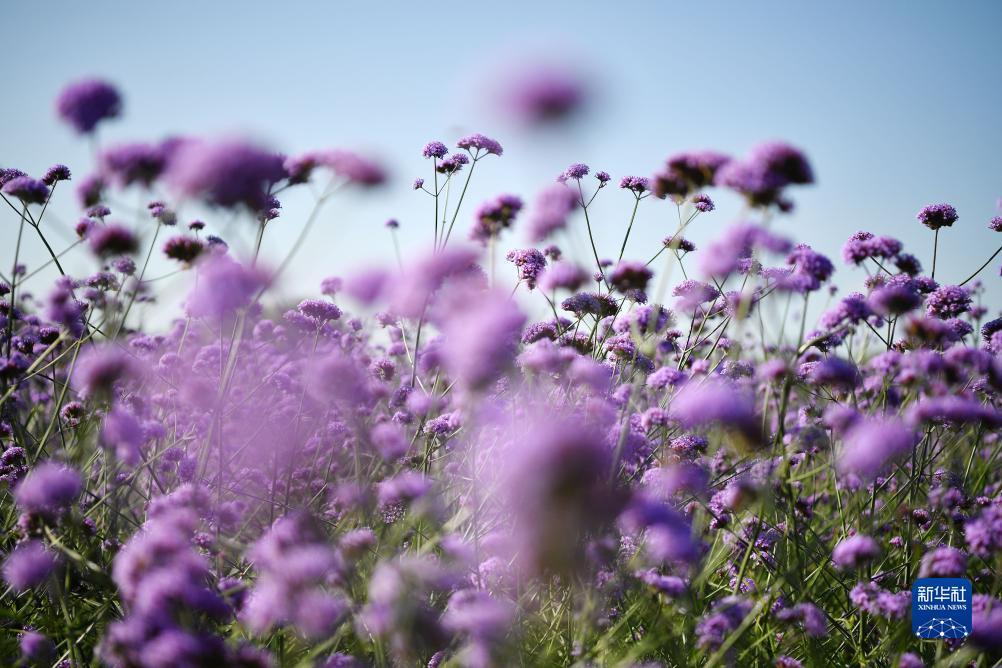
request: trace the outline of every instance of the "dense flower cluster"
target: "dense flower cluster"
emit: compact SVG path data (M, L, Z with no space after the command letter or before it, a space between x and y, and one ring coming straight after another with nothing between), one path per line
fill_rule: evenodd
M468 181L504 152L498 140L478 134L423 147L428 173L414 185L429 202L429 248L401 254L399 264L324 279L317 296L288 301L269 290L286 261L265 262L284 193L314 192L317 210L341 187L369 188L389 178L380 165L354 152L320 150L289 158L240 139L188 139L107 147L78 189L84 215L75 245L95 266L90 276L66 276L54 250L49 267L61 275L47 291L32 287L31 272L18 266L0 282L0 503L4 622L0 654L3 665L213 666L522 665L918 665L942 658L988 666L1002 656L1002 609L997 572L1002 562L1002 358L1002 318L981 303L982 287L972 278L955 284L929 274L897 239L859 231L844 244L844 266L869 269L861 290L838 297L830 258L777 232L766 220L790 210L789 189L814 182L814 170L802 152L784 143L765 143L740 160L712 151L676 154L651 177L624 176L613 193L610 175L575 162L524 208L520 197L502 194L469 213L462 207ZM935 647L904 632L915 577L968 577L977 591L973 635ZM46 235L42 209L71 171L58 164L37 180L11 167L0 172L8 215ZM171 324L150 332L137 312L158 295L144 260L158 250L173 261L189 292ZM89 81L69 87L58 103L59 114L82 134L120 113L120 95L105 83ZM751 213L699 251L683 234L716 207L706 189L727 187L744 197ZM568 116L581 101L571 82L535 80L516 105L534 124ZM630 234L639 206L667 207L679 222L649 260L631 255ZM595 197L620 197L633 212L615 248L599 250L593 234ZM125 189L162 194L132 223L111 211ZM936 231L957 221L952 206L932 205L918 219ZM183 223L182 206L197 199L222 219ZM831 295L831 302L812 328L807 307ZM587 233L590 253L575 257L575 232ZM532 245L497 248L522 230ZM166 239L145 232L187 225ZM789 327L773 314L799 312Z

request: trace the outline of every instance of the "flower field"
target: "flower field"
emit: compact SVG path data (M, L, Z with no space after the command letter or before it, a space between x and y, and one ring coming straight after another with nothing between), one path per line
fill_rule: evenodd
M782 142L763 143L741 157L706 150L676 153L647 176L614 175L577 163L524 198L510 193L472 202L466 188L507 157L499 140L478 134L425 145L409 218L427 226L422 247L400 245L396 220L386 224L387 264L359 271L329 266L330 277L293 304L272 296L327 202L353 190L362 206L391 175L366 155L330 148L288 157L241 138L199 137L104 145L98 131L126 112L118 89L99 79L68 84L55 103L59 117L94 148L94 165L27 175L7 164L0 172L2 247L0 271L0 664L14 666L210 667L503 666L991 666L1002 656L1002 411L1002 320L998 306L983 302L982 277L997 281L996 253L968 277L944 275L939 240L974 225L1002 231L1002 219L971 221L946 203L930 203L904 224L928 228L928 245L908 250L895 238L860 230L830 259L776 225L816 176L805 152ZM966 577L973 583L973 627L967 637L920 641L910 630L911 584L923 577ZM161 326L136 315L161 296L148 268L156 255L187 278L188 293ZM518 99L520 112L535 120L558 118L578 103L574 87L542 82ZM642 207L672 222L658 248L642 248L629 237ZM46 209L61 198L80 213L71 244L56 244ZM295 190L311 192L316 204L308 220L283 219L281 199ZM726 189L745 201L739 220L718 219L713 198ZM622 202L622 216L611 220L595 215L598 198ZM686 233L709 223L720 233L697 249ZM66 258L87 259L90 274L68 275ZM45 264L24 266L28 246L46 250ZM597 246L593 228L621 238L613 248ZM275 237L294 241L290 255L274 253ZM197 221L183 214L194 205L212 213ZM571 234L591 242L571 253Z

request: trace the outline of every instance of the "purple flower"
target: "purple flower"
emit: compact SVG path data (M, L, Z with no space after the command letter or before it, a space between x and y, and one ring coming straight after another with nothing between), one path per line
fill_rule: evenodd
M862 565L871 562L879 556L881 551L879 546L875 540L868 536L858 534L844 539L836 545L832 553L832 561L838 568L843 570L857 568Z
M499 142L481 134L477 133L463 138L457 142L457 146L473 154L475 158L479 157L481 151L491 155L501 156L503 153L503 149Z
M144 143L132 143L115 146L105 150L100 157L100 163L103 175L107 177L121 187L125 187L135 184L148 188L157 180L164 170L167 164L167 155L162 147Z
M71 171L66 165L60 164L56 164L48 168L41 179L44 184L51 187L57 182L69 180L71 179Z
M569 188L559 182L542 191L536 198L528 223L528 231L530 239L536 243L544 241L557 231L566 227L569 217L578 205L578 196Z
M569 69L545 63L541 64L533 63L532 67L524 67L510 74L502 84L500 90L500 106L519 122L530 125L541 125L564 121L579 112L587 101L588 92L581 78Z
M961 550L947 546L941 546L923 556L919 573L920 578L957 578L964 577L967 570L967 555Z
M838 459L838 469L844 473L852 473L867 481L871 480L885 469L886 464L910 452L917 442L917 435L897 418L872 418L859 422L850 429L845 438L845 444Z
M195 261L205 248L204 242L194 237L179 235L172 238L166 241L163 247L163 252L168 258L189 264Z
M17 178L27 176L23 171L13 168L0 168L0 190L9 182Z
M138 464L140 460L140 448L146 439L142 424L131 412L121 407L114 407L105 418L101 433L101 444L106 448L113 451L116 457L121 461L131 466Z
M138 251L138 242L134 234L126 228L120 225L114 223L101 226L92 226L88 236L91 249L97 256L104 257L132 254Z
M719 297L720 293L718 289L712 285L691 279L686 279L673 288L672 295L678 298L677 305L680 310L688 312L692 312L702 304L713 301Z
M794 275L800 276L806 279L806 289L811 290L816 290L820 288L821 284L828 280L834 271L834 266L828 258L821 254L814 251L805 244L798 244L787 258L787 264L794 266Z
M18 176L8 181L3 187L2 192L5 194L20 200L24 204L42 204L46 202L49 196L49 189L43 181L33 179L26 176Z
M816 385L834 387L850 390L855 387L862 381L862 376L854 363L837 357L829 357L823 360L804 364L801 368L809 382Z
M321 323L339 319L342 315L342 311L334 303L324 300L312 299L308 299L300 302L297 309L302 314Z
M19 648L24 665L39 666L50 665L55 657L56 647L52 640L40 633L35 631L27 631L21 635L19 642Z
M46 548L40 540L29 540L18 545L5 559L2 570L4 579L14 591L21 592L41 584L54 573L59 564L55 554Z
M78 133L85 134L92 132L99 122L105 119L118 117L121 112L122 104L121 96L111 84L97 79L87 79L68 84L60 93L56 102L56 109L60 117L75 128Z
M717 175L716 183L732 189L746 196L751 204L759 206L767 206L771 204L782 204L781 195L784 188L790 185L809 184L814 182L813 171L802 151L779 141L756 146L745 160L730 162L722 167Z
M938 288L926 297L925 303L927 314L932 317L936 317L944 320L957 317L969 311L971 304L971 294L968 289L960 286L943 286Z
M989 222L988 227L992 230L998 232L1002 232L1002 216L994 216Z
M924 206L915 217L924 225L933 230L937 230L943 227L950 227L959 218L956 209L951 205L944 203L932 204Z
M497 291L461 290L450 296L450 306L441 317L440 325L446 341L442 354L446 368L455 380L468 389L483 389L495 380L513 362L525 316L517 306L507 295Z
M562 309L573 313L579 317L588 314L601 318L608 316L615 315L618 310L618 306L613 298L607 294L593 293L579 293L564 300L561 304Z
M110 345L101 347L90 347L83 351L73 373L73 384L77 387L84 398L110 393L116 383L136 377L139 372L138 365L126 351L119 347Z
M777 612L777 617L783 621L800 623L807 635L814 638L823 638L828 636L827 616L820 608L812 603L800 603L791 608L787 608Z
M754 398L726 381L708 379L702 382L691 380L685 384L670 406L672 416L688 429L713 425L718 425L743 437L746 445L757 445L762 438L759 420L755 413Z
M648 283L653 276L653 272L643 262L631 261L622 261L617 264L609 275L609 282L612 287L621 292L625 293L638 290L642 291L646 289Z
M700 648L713 651L719 648L733 631L737 629L751 611L753 607L751 601L737 596L729 596L714 603L712 611L701 619L696 626L697 644Z
M649 179L637 176L625 176L620 181L620 188L633 191L638 196L650 190Z
M48 461L35 466L14 490L14 497L19 507L26 512L53 518L65 511L81 493L83 486L82 478L76 470L54 461Z
M334 172L351 183L368 187L380 185L386 181L387 175L383 167L372 160L350 151L339 150L330 152L327 162Z
M1002 604L997 599L984 597L987 601L978 606L979 595L975 595L973 610L973 630L968 639L972 646L989 652L996 653L1002 650Z
M518 556L531 572L571 573L583 565L584 542L587 537L609 526L622 505L608 481L612 461L611 450L597 430L585 420L561 415L547 415L546 419L533 421L515 437L505 451L501 461L513 531L521 548Z
M651 180L651 190L655 196L662 199L669 196L677 198L683 198L692 192L713 184L716 180L718 171L731 160L728 156L712 151L700 151L677 154L667 159L664 169L656 174Z
M558 181L564 182L568 180L579 180L588 174L590 170L588 166L582 163L574 163L567 168L558 178Z
M728 229L709 246L701 259L701 268L706 274L716 276L726 276L740 269L743 263L748 260L756 249L761 249L779 253L790 251L791 244L786 239L777 236L758 226L750 224L739 224Z
M485 244L491 239L496 239L502 231L509 228L513 223L517 215L523 207L523 201L515 195L503 194L482 204L475 214L475 223L470 235L470 239Z
M983 510L980 515L967 521L964 528L966 542L970 552L985 559L989 559L995 554L1002 551L1002 507L995 505L990 505Z
M891 281L875 290L868 296L868 305L874 312L884 316L899 315L906 313L918 307L922 301L921 295L911 281Z
M166 180L180 195L188 197L202 197L211 204L228 208L244 205L256 212L264 208L268 203L269 188L286 176L282 158L278 155L246 142L238 140L207 141L203 140L185 140L174 148L165 175Z
M715 207L713 200L707 194L698 194L692 198L693 205L696 210L702 213L713 211Z
M545 268L547 263L544 255L536 249L522 249L509 251L506 256L506 259L514 264L518 270L519 280L526 282L526 286L531 290L535 287L538 278Z
M478 255L473 249L451 246L443 250L425 255L404 268L404 277L394 283L390 301L395 312L406 317L419 317L432 297L448 279L456 279L471 275Z
M543 272L538 281L540 289L549 292L559 289L566 289L572 291L577 290L589 280L590 276L586 270L570 262L561 261L554 263Z
M422 155L426 158L435 158L440 159L445 157L448 153L448 149L445 144L439 141L432 141L425 145L422 151Z
M211 255L198 264L198 281L188 297L186 304L189 314L195 317L208 317L219 318L224 317L249 304L256 294L268 284L267 275L258 268L242 265L226 255Z
M90 207L98 205L103 197L106 184L103 178L100 174L92 174L81 180L77 187L77 195L80 202L83 207Z

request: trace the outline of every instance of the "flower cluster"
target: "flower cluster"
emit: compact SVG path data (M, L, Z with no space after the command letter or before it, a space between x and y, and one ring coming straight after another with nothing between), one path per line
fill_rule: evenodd
M37 179L10 167L0 172L6 215L37 230L51 256L45 267L15 266L0 284L0 505L6 634L0 634L3 665L113 666L620 665L918 665L939 659L990 666L1002 653L1002 609L997 572L1002 554L1002 320L974 276L945 281L892 237L859 231L844 244L842 265L767 224L791 207L790 189L814 182L814 169L801 150L774 141L737 160L711 150L675 154L650 178L623 175L616 191L608 174L575 162L528 203L508 193L485 202L471 215L464 207L465 187L505 153L497 140L475 133L454 143L428 142L416 196L428 203L428 248L397 248L399 262L329 277L312 297L273 290L301 244L311 224L275 226L285 197L315 196L315 213L344 186L366 191L392 177L368 156L322 149L290 158L240 138L205 138L99 147L95 171L77 185L83 215L72 247L57 253L46 236L57 221L41 219L72 173L58 164ZM915 577L967 577L977 593L971 637L933 647L903 631ZM61 117L83 135L121 113L121 95L104 82L87 81L68 87L56 105ZM540 80L515 105L534 125L566 118L585 93L567 81ZM730 188L748 203L748 216L698 248L684 236L716 209L714 188ZM659 207L679 222L647 257L636 257L629 235L641 207ZM629 217L612 249L596 244L597 198L619 198ZM168 288L187 291L182 304L162 328L145 325L144 309ZM120 192L159 193L134 221L117 209ZM918 220L937 233L958 220L953 206L923 208ZM72 251L93 268L88 275L67 275L59 258ZM175 262L163 281L146 274L155 251ZM839 296L835 271L862 279L860 289ZM206 219L184 223L184 205L206 204ZM41 268L59 276L47 291L34 276ZM811 306L832 298L815 324ZM503 246L522 231L529 246ZM394 244L399 223L386 224Z

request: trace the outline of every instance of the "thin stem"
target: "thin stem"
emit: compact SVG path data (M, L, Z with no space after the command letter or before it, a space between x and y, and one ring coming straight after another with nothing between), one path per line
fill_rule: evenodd
M456 205L454 212L444 239L440 248L444 249L451 235L451 232L457 219L469 184L471 179L474 168L478 161L478 157L474 156L469 169L459 200Z
M610 290L609 285L602 267L597 251L590 223L590 218L588 214L588 203L584 201L583 189L579 179L578 185L580 200L584 213L589 239L598 271L607 290Z
M966 284L972 280L992 262L1002 251L1002 247L999 247L985 263L970 276L958 285L962 286Z
M639 205L640 198L636 196L634 206L628 226L619 254L617 261L621 261L623 257L627 243L629 237L633 226Z
M934 233L934 244L932 266L931 274L930 278L935 279L937 258L938 244L938 239L939 231L937 228Z

